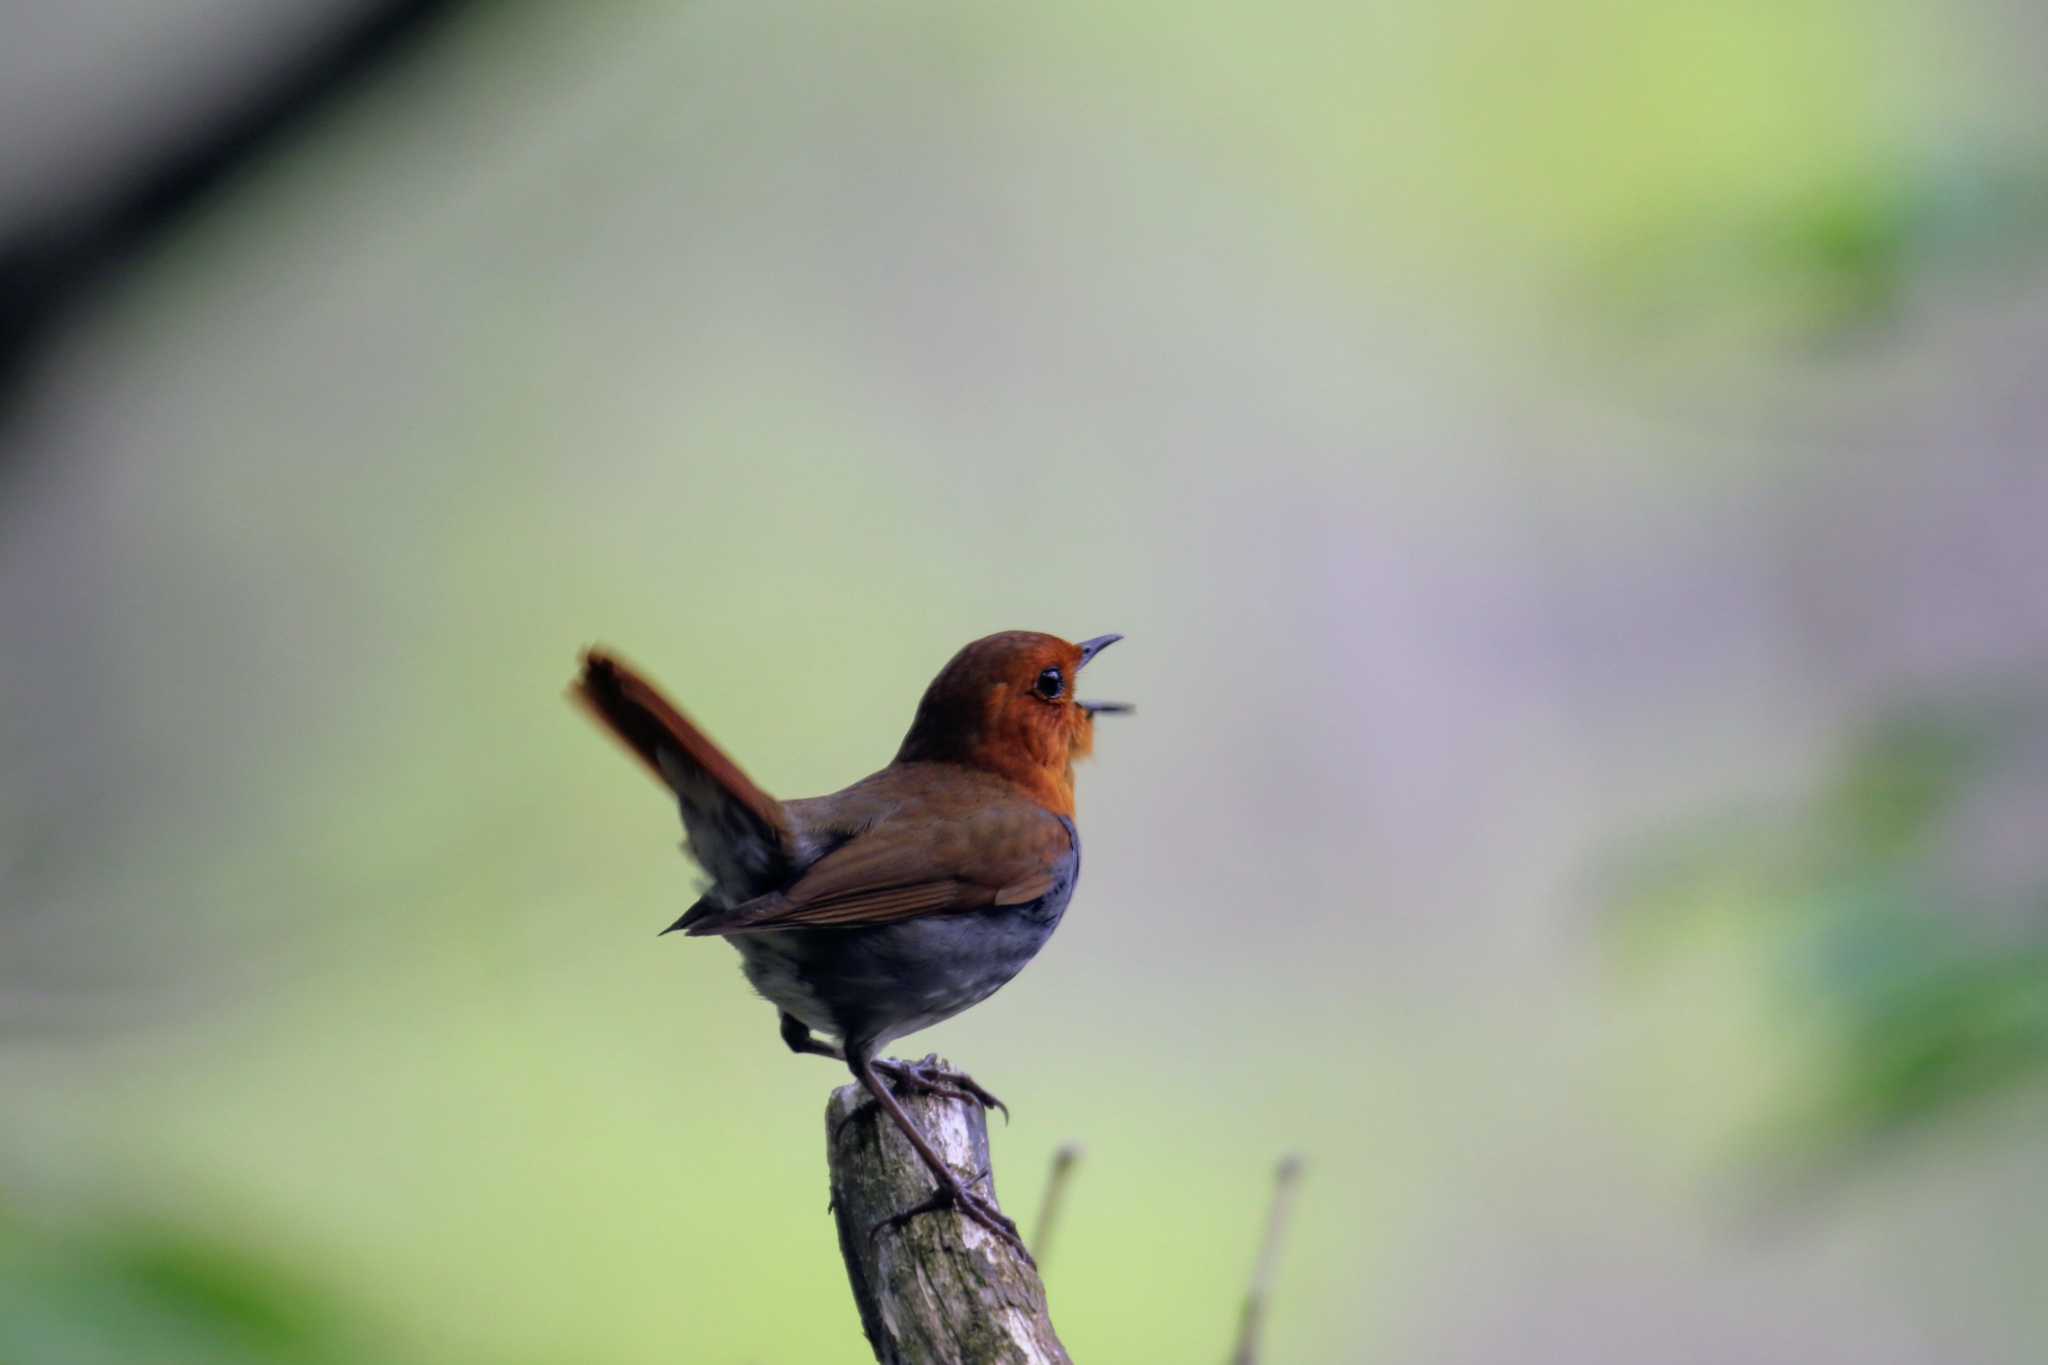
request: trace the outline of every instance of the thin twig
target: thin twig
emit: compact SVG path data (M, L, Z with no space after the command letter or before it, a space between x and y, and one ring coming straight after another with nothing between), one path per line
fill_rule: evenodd
M1035 1229L1029 1243L1043 1273L1051 1237L1072 1170L1084 1153L1079 1143L1069 1142L1060 1147L1054 1154Z
M1265 1236L1244 1301L1238 1338L1231 1359L1232 1365L1257 1365L1267 1299L1281 1249L1289 1226L1294 1198L1303 1166L1302 1158L1295 1154L1287 1154L1277 1165Z

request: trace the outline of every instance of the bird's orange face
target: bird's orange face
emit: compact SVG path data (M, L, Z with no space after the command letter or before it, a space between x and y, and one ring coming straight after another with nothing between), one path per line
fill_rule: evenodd
M1128 705L1077 700L1075 693L1078 673L1098 651L1122 637L1110 634L1077 644L1046 634L1016 631L987 636L968 645L951 660L927 690L898 757L900 761L951 761L997 773L1032 791L1050 810L1069 815L1073 812L1072 762L1092 751L1094 715L1103 711L1129 711Z

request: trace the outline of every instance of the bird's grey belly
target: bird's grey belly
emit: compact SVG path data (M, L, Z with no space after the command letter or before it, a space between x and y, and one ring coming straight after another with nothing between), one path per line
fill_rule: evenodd
M816 1031L872 1049L948 1018L987 998L1018 974L1041 949L1059 922L1072 891L1071 876L1045 897L1025 905L924 916L891 924L853 928L796 929L734 935L729 940L742 956L745 975L760 994Z

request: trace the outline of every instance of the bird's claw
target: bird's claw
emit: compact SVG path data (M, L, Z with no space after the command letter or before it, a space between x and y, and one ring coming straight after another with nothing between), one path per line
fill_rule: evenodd
M832 1132L831 1143L835 1149L844 1133L856 1120L879 1112L879 1106L872 1100L865 1100L856 1105L840 1118Z
M987 1104L974 1094L919 1080L903 1085L904 1089L967 1103L981 1104L986 1110ZM855 1121L879 1113L879 1106L872 1100L865 1100L842 1116L833 1131L831 1141L835 1147L846 1129ZM901 1084L900 1078L891 1078ZM1003 1111L1007 1122L1007 1110Z
M940 1183L929 1197L915 1206L881 1220L870 1229L869 1237L871 1244L885 1231L898 1230L920 1215L953 1209L984 1228L1009 1247L1035 1270L1036 1264L1013 1222L989 1201L972 1193L956 1179ZM985 1172L975 1182L987 1177Z
M1007 1124L1010 1118L1008 1107L1001 1099L983 1087L966 1073L942 1067L934 1054L917 1063L887 1061L875 1063L875 1069L895 1083L918 1092L977 1103L985 1110L999 1110Z

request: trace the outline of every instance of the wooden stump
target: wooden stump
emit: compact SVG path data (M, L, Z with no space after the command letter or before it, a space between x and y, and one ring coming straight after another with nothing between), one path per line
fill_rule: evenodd
M902 1227L869 1234L881 1221L928 1198L935 1182L905 1138L856 1083L834 1092L826 1116L832 1203L843 1256L864 1329L881 1365L1072 1365L1049 1319L1043 1284L1034 1268L984 1228L951 1211L923 1214ZM985 1113L977 1105L930 1095L903 1094L902 1105L942 1157L968 1182L991 1169ZM974 1188L993 1197L993 1174Z

